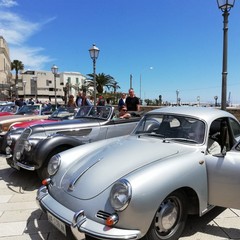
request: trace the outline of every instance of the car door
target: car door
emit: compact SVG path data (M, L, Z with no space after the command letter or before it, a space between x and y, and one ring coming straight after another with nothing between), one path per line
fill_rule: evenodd
M225 153L214 156L210 155L206 155L206 161L208 181L208 200L209 204L223 207L227 207L240 209L240 155L240 141L238 141L230 150ZM231 147L231 138L233 143L237 141L235 140L239 140L240 128L239 123L229 118L228 123L228 140Z
M239 202L240 196L240 141L231 151L227 152L225 156L208 156L207 163L208 185L209 204L223 207L227 207L240 209L240 200Z

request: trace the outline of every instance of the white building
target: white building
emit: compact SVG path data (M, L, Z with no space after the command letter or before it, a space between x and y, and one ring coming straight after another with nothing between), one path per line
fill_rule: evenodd
M13 96L20 97L26 99L32 98L37 99L42 102L50 101L54 104L55 98L55 83L56 85L56 98L58 103L60 104L64 103L65 98L66 98L71 94L76 96L78 91L83 87L86 77L82 74L78 72L64 72L57 74L55 78L51 71L27 70L28 71L23 71L19 77L17 89L16 88L17 93L14 93ZM56 79L56 83L55 82Z

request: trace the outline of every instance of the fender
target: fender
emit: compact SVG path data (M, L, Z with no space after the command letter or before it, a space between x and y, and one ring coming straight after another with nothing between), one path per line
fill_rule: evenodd
M60 134L56 134L56 135L49 137L39 142L36 147L34 153L34 158L33 156L35 167L36 165L36 169L40 168L43 165L47 158L50 153L58 148L62 148L60 147L63 146L66 148L64 150L72 148L80 145L84 143L78 139L75 138L71 136L62 135Z

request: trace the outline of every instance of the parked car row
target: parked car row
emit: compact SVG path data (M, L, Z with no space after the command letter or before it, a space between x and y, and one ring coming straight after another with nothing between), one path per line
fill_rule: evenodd
M174 240L180 237L184 229L188 215L195 214L201 216L205 214L215 206L228 207L240 209L239 197L240 175L240 123L232 114L212 108L192 107L169 107L157 109L146 113L142 116L135 115L129 119L114 119L114 107L106 106L104 107L87 107L79 109L73 120L30 125L26 128L12 128L7 135L7 161L10 166L18 170L22 168L33 171L37 171L44 185L38 190L37 200L41 209L47 213L48 220L68 238L82 239L81 233L85 234L87 240L100 239L123 239Z

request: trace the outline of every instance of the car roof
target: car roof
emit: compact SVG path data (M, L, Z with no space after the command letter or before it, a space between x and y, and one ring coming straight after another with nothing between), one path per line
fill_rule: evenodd
M223 117L229 117L233 118L238 121L235 116L230 113L229 112L214 108L208 107L185 106L184 106L179 106L175 107L164 107L153 110L147 113L147 114L156 113L161 113L185 115L190 116L204 120L207 122L210 122L214 120L215 119Z

